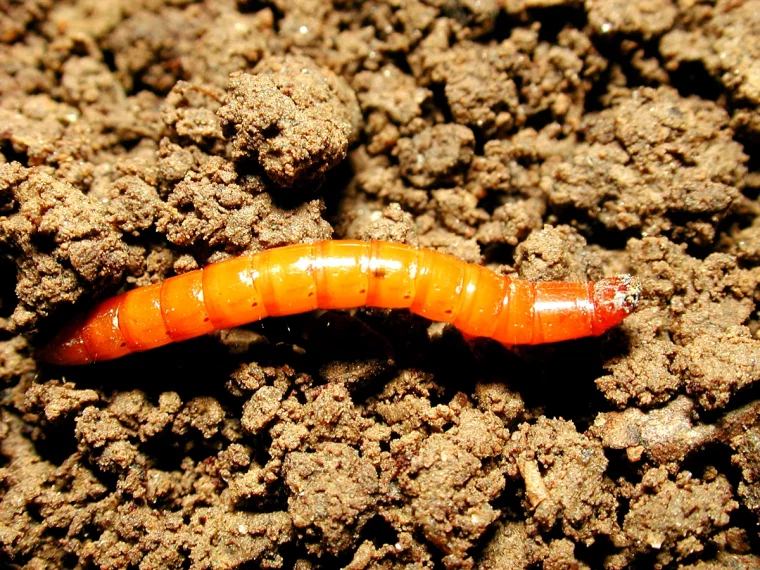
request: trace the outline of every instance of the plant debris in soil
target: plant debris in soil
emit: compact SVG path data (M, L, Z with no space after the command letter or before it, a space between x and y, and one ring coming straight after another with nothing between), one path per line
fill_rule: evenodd
M760 0L681 1L464 0L348 1L139 0L130 2L11 0L0 5L0 565L16 568L280 568L546 570L597 568L749 569L760 565L760 392ZM630 271L644 283L640 309L604 337L509 351L401 311L365 309L273 319L111 362L64 370L42 364L35 352L62 325L95 301L247 252L331 238L384 239L432 248L530 280L591 280Z

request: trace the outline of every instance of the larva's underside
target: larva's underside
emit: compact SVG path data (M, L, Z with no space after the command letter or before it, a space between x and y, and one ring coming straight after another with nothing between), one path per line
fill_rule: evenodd
M273 316L283 316L319 309L341 309L361 307L402 308L435 321L449 322L469 336L491 338L506 345L540 344L602 334L632 313L638 302L640 283L631 275L584 283L556 282L533 283L496 274L487 269L438 252L390 242L336 240L288 246L238 257L111 298L94 307L89 313L60 332L42 353L47 361L61 365L75 365L111 359Z

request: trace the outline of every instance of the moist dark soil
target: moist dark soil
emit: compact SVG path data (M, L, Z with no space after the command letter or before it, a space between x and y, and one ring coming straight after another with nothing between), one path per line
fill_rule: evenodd
M594 568L751 569L760 564L760 264L760 0L458 0L294 1L177 0L0 0L0 566L15 568L210 568L555 570ZM36 355L55 331L100 299L248 252L331 238L382 239L435 249L524 279L586 281L627 272L639 276L644 288L638 311L600 338L511 350L402 311L363 309L273 319L105 363L69 368L48 366Z

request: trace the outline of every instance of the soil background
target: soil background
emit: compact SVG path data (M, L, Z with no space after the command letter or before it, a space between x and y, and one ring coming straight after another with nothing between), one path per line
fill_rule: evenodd
M379 0L375 1L0 0L0 566L19 568L287 568L412 569L760 568L760 371L760 146L760 1ZM75 368L45 366L35 353L54 332L97 300L246 252L333 237L392 240L435 249L529 280L588 280L630 271L643 280L639 311L603 337L509 351L489 341L464 339L455 330L400 311L357 309L272 319L110 362Z

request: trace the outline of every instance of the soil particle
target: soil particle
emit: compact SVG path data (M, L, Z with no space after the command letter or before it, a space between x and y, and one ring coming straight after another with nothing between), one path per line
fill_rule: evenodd
M694 402L685 396L679 396L665 407L646 413L636 408L629 408L622 412L599 413L590 432L600 438L604 447L614 449L625 449L629 461L636 462L641 460L644 455L656 464L668 464L682 461L688 455L714 439L717 435L717 427L709 424L694 424Z
M369 540L361 544L357 549L354 557L349 564L345 566L345 570L359 570L379 568L421 570L431 570L434 566L432 557L420 542L416 541L411 533L405 532L399 532L397 541L393 544L386 544L378 548Z
M233 145L232 154L235 159L255 158L270 178L283 187L305 184L320 177L346 157L348 146L357 136L360 114L356 96L344 80L305 57L270 57L261 61L252 74L236 73L231 75L227 103L217 111L223 127L230 132Z
M175 564L182 558L179 551L179 535L175 533L181 525L181 516L177 514L164 514L153 510L146 506L139 506L133 503L119 505L114 499L103 501L111 506L111 512L89 513L95 520L85 520L89 524L103 529L97 540L86 540L79 546L81 559L94 566L112 569L140 564L150 567L162 563ZM68 543L77 543L75 539Z
M678 12L676 5L670 0L638 0L633 2L621 1L610 2L608 1L592 0L586 3L590 25L596 34L607 35L612 34L641 35L645 40L649 40L652 36L660 35L670 30L675 22Z
M314 449L324 442L338 442L356 445L363 439L362 433L371 427L374 422L361 416L360 411L353 405L351 396L346 387L338 384L328 384L308 391L306 397L310 400L304 405L299 404L294 396L283 403L283 414L288 414L289 423L279 423L270 432L274 440L272 444L273 455L280 449L288 449L292 444L292 435L294 431L302 441L298 443Z
M463 44L455 47L449 56L441 59L429 72L432 82L444 84L444 92L455 122L477 129L487 136L506 132L512 129L515 125L519 102L516 84L509 76L509 65L513 60L501 56L500 50L476 45ZM430 56L425 59L428 66L432 63Z
M754 0L736 3L724 0L716 3L715 7L709 11L695 5L686 10L684 20L687 25L683 28L674 29L663 37L660 48L670 70L674 71L693 62L699 62L710 76L723 85L739 104L734 115L735 122L755 135L760 134L760 121L756 112L760 104L760 52L758 2Z
M411 513L404 510L390 510L386 516L397 525L410 516L425 538L446 554L441 561L448 568L472 568L473 562L466 552L498 517L500 512L490 504L503 491L505 484L504 477L493 460L503 452L507 434L500 421L495 415L474 410L464 394L460 394L443 410L435 410L440 414L446 411L458 415L454 426L443 433L435 433L422 441L418 433L411 433L390 444L393 454L399 458L405 458L399 467L398 484L402 493L410 498Z
M286 457L283 468L284 480L289 490L288 507L294 525L310 553L320 556L324 553L336 555L353 546L358 534L373 512L378 498L379 484L377 474L372 464L361 457L355 449L340 443L325 443L319 450L311 453L293 452Z
M728 402L731 394L753 382L760 377L760 347L745 327L738 327L727 331L719 338L706 335L695 339L679 351L672 365L674 372L681 374L685 382L685 388L688 393L696 396L700 404L707 409L722 407Z
M230 381L227 388L235 395L240 396L245 392L255 392L270 382L279 392L283 393L290 387L295 371L289 367L280 367L278 368L261 366L257 363L250 363L241 366L231 374Z
M681 387L696 398L701 408L712 409L725 405L734 393L757 379L758 345L746 324L752 312L758 277L757 269L741 269L734 257L715 253L701 261L687 254L684 247L679 247L665 238L646 238L629 242L629 249L644 287L642 308L624 325L623 330L637 330L629 357L622 360L612 358L607 365L612 374L598 378L597 384L609 399L621 407L631 398L646 406L665 402Z
M191 568L226 568L249 562L272 568L282 567L283 561L278 546L292 540L290 517L284 512L258 513L234 512L222 507L200 507L183 513L177 510L181 504L190 506L202 496L193 499L193 488L201 494L213 477L231 476L231 472L245 469L250 462L248 450L238 444L232 444L202 469L192 470L190 461L184 461L185 475L149 468L142 475L143 494L135 493L141 481L132 481L149 462L138 449L135 428L151 424L155 429L142 432L141 441L154 436L180 406L176 394L167 393L161 396L158 408L150 406L141 392L119 394L107 408L108 417L92 406L80 413L77 430L85 449L102 448L102 453L94 458L100 470L126 473L120 489L112 494L89 470L85 456L73 455L58 468L38 458L30 440L22 435L22 423L12 416L3 417L4 430L0 435L0 446L11 467L0 467L0 484L5 491L0 498L1 539L5 554L19 556L32 553L32 542L45 542L47 533L56 529L64 530L65 539L58 541L59 549L39 548L34 551L37 564L60 565L63 556L74 554L84 563L106 568L120 568L139 564L145 568L181 566L187 557ZM83 400L92 400L92 390L76 390L66 386L49 386L51 392L45 398L57 398L60 406L72 403L64 413L76 412ZM145 504L144 499L153 504L176 504L172 510L155 509ZM46 403L34 401L31 393L28 404L32 408Z
M154 226L156 221L163 211L164 207L155 188L136 176L128 175L117 179L112 183L92 191L89 196L99 199L106 204L108 222L124 233L138 236L143 232Z
M488 503L500 493L504 485L503 477L495 471L490 477L479 476L480 462L471 454L459 448L452 442L439 435L434 435L428 439L411 462L409 468L401 475L400 486L402 491L411 498L411 513L425 538L444 552L443 562L448 568L469 567L473 561L466 559L466 552L500 513ZM437 484L444 484L445 493L435 489Z
M678 566L684 570L721 570L725 569L738 570L751 570L760 566L760 557L750 554L741 555L728 552L719 552L716 558L715 562L699 562L694 564Z
M517 432L512 435L507 452L507 474L512 478L520 477L525 486L524 506L534 522L547 531L559 523L564 534L577 542L581 541L588 545L593 543L599 535L610 536L617 532L618 526L614 515L618 505L613 493L613 484L604 474L607 464L601 443L577 432L572 422L540 418L535 425L522 424Z
M139 440L144 442L161 432L164 428L168 426L181 407L182 403L179 395L173 392L164 392L158 396L158 405L156 406L147 401L146 395L140 391L135 390L116 394L109 404L108 409L120 420L118 421L134 430Z
M542 227L542 217L545 212L545 206L544 201L533 199L510 201L498 207L493 213L490 220L480 225L476 233L476 240L485 245L491 245L506 244L510 246L515 246L533 231Z
M36 322L37 315L46 315L62 304L75 302L83 294L82 281L92 287L101 287L119 280L127 263L128 255L118 232L108 221L108 214L102 205L67 184L63 183L35 168L27 169L17 163L0 165L0 193L6 214L0 220L0 243L17 253L17 275L16 294L20 301L10 319L10 327L28 328Z
M588 248L585 239L575 230L568 226L546 226L542 229L532 232L515 250L515 261L521 278L533 281L560 281L564 280L579 281L597 280L603 277L599 269L602 264L598 254Z
M418 374L402 373L387 385L382 394L368 402L369 411L379 415L394 433L404 436L413 434L417 430L424 427L431 428L436 431L442 429L446 422L452 419L449 408L442 406L433 406L430 401L430 387L425 385L427 379L423 376ZM415 380L423 383L418 389L406 389L406 383Z
M131 430L122 424L113 412L101 413L95 406L89 406L77 417L77 437L87 448L98 449L102 448L108 443L114 441L123 441L133 434L133 430Z
M181 436L186 434L189 428L191 427L199 431L203 437L207 439L218 433L225 415L224 410L216 399L206 396L194 398L186 403L176 416L173 423L172 428L173 433Z
M486 546L478 568L482 570L524 570L532 567L540 563L542 568L558 570L570 568L580 570L586 570L591 567L577 558L575 553L576 545L569 539L557 539L544 542L540 537L531 537L523 523L512 522L497 526L493 539Z
M755 264L760 260L760 224L756 220L752 225L736 233L731 253L733 253L739 260Z
M167 93L178 80L202 81L225 89L230 73L256 63L267 50L267 41L271 38L272 14L269 9L250 14L240 13L232 2L223 2L182 6L183 2L174 7L171 2L166 5L157 4L153 10L137 10L117 26L105 39L105 46L113 52L119 80L130 89L137 79L144 85L161 93Z
M80 411L87 405L93 404L99 401L99 395L92 389L78 390L73 383L64 383L54 380L43 384L32 384L24 395L25 399L22 409L29 411L42 409L47 420L53 422L64 416Z
M198 510L188 526L187 539L192 552L190 570L205 568L221 569L238 567L247 563L262 568L282 568L284 563L282 549L293 537L293 530L290 518L286 512L259 513L239 512L231 512L212 507Z
M167 96L165 102L162 106L162 117L164 122L177 136L199 145L213 145L214 142L224 140L221 123L216 113L225 99L225 92L212 85L200 85L178 80Z
M475 139L471 130L461 125L448 124L429 127L412 137L400 139L396 145L394 152L398 157L401 173L414 187L427 188L434 186L449 186L463 182L464 171L472 159Z
M57 102L45 95L37 95L26 100L11 97L5 100L0 108L0 116L3 122L2 140L10 144L15 152L24 154L32 165L43 164L47 161L53 162L60 147L60 142L68 126L75 122L79 116L78 110L68 105Z
M29 347L25 338L21 336L17 336L6 340L0 341L0 380L5 384L9 384L13 381L34 372L35 368L33 359L27 355Z
M521 416L525 411L525 405L519 393L512 391L503 382L480 382L476 385L474 394L479 408L484 411L488 411L500 417L505 424L508 425Z
M760 517L760 407L754 403L725 416L724 427L730 436L730 445L735 453L732 457L732 463L739 467L742 473L742 480L737 487L737 493L745 506L757 516Z
M543 566L546 570L570 568L576 568L579 570L590 570L590 566L577 559L575 555L575 544L570 539L558 539L551 541L548 545L548 551L543 563Z
M442 226L453 233L466 238L471 238L475 235L477 226L488 218L487 212L477 207L478 201L477 197L461 188L433 190L431 196L435 202L429 205L439 211L439 218Z
M417 85L413 77L405 74L394 65L385 66L377 72L364 71L357 74L353 83L362 112L366 116L365 132L371 137L367 144L367 151L371 154L381 154L393 148L398 141L399 137L413 134L424 125L422 118L424 106L429 105L433 94L429 89Z
M717 224L729 214L738 201L747 158L739 144L733 141L727 113L715 104L695 98L682 98L672 87L655 89L645 88L623 94L612 102L611 108L586 117L582 127L586 142L575 147L569 156L548 163L548 198L555 208L574 208L609 228L635 229L646 235L664 234L701 244L714 241ZM643 164L657 164L656 168L643 168Z
M23 36L27 26L44 15L50 9L53 4L52 0L41 0L33 2L22 2L10 4L6 6L4 12L0 17L0 41L9 45Z
M429 202L428 191L409 187L405 185L400 175L398 167L388 166L387 161L383 159L372 161L365 161L355 154L353 158L361 168L356 181L358 189L369 196L374 197L381 203L378 205L370 204L368 208L366 203L352 208L350 203L346 207L347 212L353 212L353 216L362 215L369 209L379 211L383 208L380 204L388 204L391 208L396 204L406 209L419 213L425 211ZM372 212L370 210L367 222L372 222ZM370 225L366 223L355 224L360 227ZM410 217L408 226L413 225Z
M190 165L191 170L172 189L155 227L165 233L168 240L177 245L184 246L196 245L204 243L212 247L220 247L235 252L251 249L255 250L304 241L313 241L330 238L330 227L321 216L321 203L317 200L306 202L292 209L279 208L274 204L271 196L260 192L264 189L263 182L255 176L239 179L232 163L217 157L209 157L197 170ZM175 162L193 158L184 154L172 156L170 168L185 168Z
M97 107L119 105L123 104L126 99L126 95L122 87L104 63L95 57L86 56L84 57L72 57L66 60L62 66L61 89L60 97L68 104L79 108L92 105Z
M545 544L539 539L533 540L524 522L507 522L495 525L495 531L493 537L486 546L483 552L478 568L482 570L520 570L527 569L530 565L546 558L548 551Z
M261 386L246 403L243 408L241 422L244 429L253 434L259 433L268 423L272 421L280 408L282 397L282 393L275 386Z
M465 41L451 45L452 28L456 27L449 21L441 20L410 57L410 62L416 75L423 84L443 84L448 106L457 121L487 135L503 135L516 127L523 126L530 118L542 113L548 113L554 120L567 125L567 130L575 130L583 108L585 94L591 89L591 80L604 70L606 64L587 37L569 26L558 34L555 45L539 40L540 24L515 28L509 38L499 43L477 44Z
M623 522L623 531L631 542L630 550L635 551L655 550L658 564L663 565L670 563L673 559L680 560L702 550L705 542L716 529L726 526L729 522L729 514L739 506L733 498L731 486L725 477L708 468L703 480L695 478L687 471L683 471L672 481L663 467L647 471L630 499L630 509Z
M0 500L0 542L6 555L34 560L42 568L46 562L56 566L61 564L66 551L56 547L57 539L49 534L51 529L65 529L71 525L77 525L108 490L87 469L80 466L73 456L59 468L39 458L31 440L24 435L24 425L19 419L2 411L2 424L5 430L0 433L0 449L8 464L0 468L0 487L3 491Z

